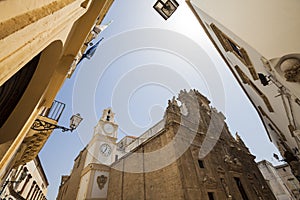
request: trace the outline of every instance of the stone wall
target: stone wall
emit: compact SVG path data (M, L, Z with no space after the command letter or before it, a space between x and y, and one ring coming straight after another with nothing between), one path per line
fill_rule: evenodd
M61 184L59 188L59 191L57 196L57 200L74 199L76 199L77 193L78 193L79 185L81 177L81 174L83 170L84 166L85 159L87 154L88 153L86 149L84 148L75 159L74 162L72 173L71 172L70 176L62 176Z

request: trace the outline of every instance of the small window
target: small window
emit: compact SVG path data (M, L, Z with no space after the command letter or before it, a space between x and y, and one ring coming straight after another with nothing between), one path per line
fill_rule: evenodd
M118 155L115 155L115 161L119 160L118 159Z
M241 51L241 48L231 40L228 38L227 39L227 40L231 47L234 52L242 59L244 59L244 57Z
M215 200L214 195L214 193L212 192L208 192L208 196L209 200Z
M274 112L274 111L268 99L260 89L250 80L247 76L239 67L239 66L236 65L235 68L238 74L242 80L243 83L247 84L261 97L269 111L270 112Z
M243 186L241 181L238 177L234 177L236 184L239 190L243 200L249 200L249 199Z
M204 168L204 164L202 160L198 160L198 164L200 168Z
M276 131L275 130L271 124L269 123L268 125L272 131Z
M284 168L281 169L285 172L286 172L286 169Z
M258 80L259 79L255 69L252 64L252 63L245 49L241 47L229 37L218 28L215 24L210 24L211 27L221 44L226 52L231 52L246 66L251 74L254 80Z
M258 108L261 114L270 121L270 122L276 130L275 132L277 133L278 137L280 137L280 141L282 138L282 140L287 141L286 137L285 136L280 130L277 126L272 120L261 107L262 106L258 106ZM271 139L270 136L269 138Z
M257 179L258 179L257 175L255 174L257 173L253 173L253 176Z

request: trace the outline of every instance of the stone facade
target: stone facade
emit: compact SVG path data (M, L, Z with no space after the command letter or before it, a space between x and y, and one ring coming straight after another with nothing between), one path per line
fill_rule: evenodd
M300 79L300 48L299 43L297 43L300 32L300 20L298 11L300 7L300 1L295 1L269 0L261 1L257 0L249 1L247 3L236 0L230 0L221 3L217 0L186 0L195 16L207 34L207 35L222 58L259 114L270 140L276 146L285 160L289 165L296 178L300 181L300 156L299 152L300 142L300 87L299 83ZM254 16L252 11L256 12ZM272 9L268 9L271 5ZM289 9L281 9L285 7Z
M59 188L59 192L57 198L57 200L70 199L74 199L74 197L78 192L79 187L78 187L80 182L81 176L82 171L84 167L84 163L83 161L85 160L87 152L86 148L84 148L75 159L73 167L72 172L69 176L67 175L62 176L61 180L61 184Z
M81 183L63 180L57 199L91 199L96 194L107 194L96 199L106 199L110 200L123 199L167 199L174 200L187 199L196 200L231 199L276 200L254 161L255 157L249 151L237 133L234 139L224 121L225 118L223 114L210 106L210 101L196 90L181 91L177 100L173 99L169 101L163 120L137 138L123 139L112 148L113 154L118 155L119 159L113 162L104 169L103 158L99 157L93 149L98 149L105 140L103 131L96 132L88 146L89 153L99 160L85 158L85 168L77 171L73 169L70 177L76 176L76 181L81 175ZM82 192L71 191L72 197L63 196L64 190L70 190L80 187ZM103 138L102 143L97 141L96 137ZM101 174L102 174L102 184L100 188ZM97 124L105 123L104 119ZM97 144L98 148L92 148ZM98 125L94 129L98 130Z
M188 111L186 115L182 114L176 100L169 101L169 105L165 113L165 127L157 134L140 145L130 153L111 165L111 168L107 199L111 200L116 199L207 199L263 199L270 200L275 198L264 179L254 161L255 157L251 154L239 136L237 135L235 140L231 135L227 126L224 122L224 115L209 107L209 101L203 96L199 92L191 90L190 92L183 91L178 95L182 106L185 105ZM158 157L152 157L151 152L158 151L174 141L172 151L168 153L168 158L163 152L156 155ZM174 161L163 167L163 161L173 156L175 156ZM207 144L210 151L203 153L200 147L205 147ZM214 133L214 131L220 131L220 133ZM197 115L199 121L197 124ZM185 150L185 144L188 144Z
M46 200L47 190L49 184L46 176L40 161L39 157L36 157L35 159L25 164L20 166L16 169L11 170L8 177L5 182L0 191L0 199L19 200L31 199L32 200Z
M300 185L298 181L294 175L292 173L290 168L288 164L283 164L278 166L274 166L269 162L265 160L258 162L258 166L271 189L278 200L299 200L300 198Z

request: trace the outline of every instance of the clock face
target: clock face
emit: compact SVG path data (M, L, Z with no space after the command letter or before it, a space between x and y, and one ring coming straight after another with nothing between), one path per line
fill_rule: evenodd
M114 127L110 124L108 123L104 125L104 129L105 133L111 134L114 130Z
M100 152L105 156L109 156L111 154L112 150L112 149L109 144L105 143L101 145L100 148Z

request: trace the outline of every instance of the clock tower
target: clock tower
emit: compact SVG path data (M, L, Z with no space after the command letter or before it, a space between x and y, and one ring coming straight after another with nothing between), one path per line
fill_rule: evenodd
M94 128L94 133L92 138L88 144L86 148L88 152L86 156L84 167L84 173L82 173L80 182L79 191L77 196L77 200L88 199L106 199L110 168L108 167L116 160L117 150L117 132L118 126L114 120L114 114L111 108L108 108L103 110L102 116Z
M86 161L87 161L85 165L87 165L90 163L99 163L103 164L108 165L112 164L115 160L116 150L117 132L118 126L115 122L114 120L114 116L115 114L113 113L111 108L108 108L103 110L103 112L102 116L94 128L94 132L93 137L89 143L87 149L88 147L89 155Z
M102 116L97 124L94 129L94 135L97 134L104 135L108 137L115 138L117 138L117 130L118 126L119 125L115 124L114 117L115 114L113 113L111 108L106 108L108 109L103 110L103 112Z

